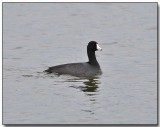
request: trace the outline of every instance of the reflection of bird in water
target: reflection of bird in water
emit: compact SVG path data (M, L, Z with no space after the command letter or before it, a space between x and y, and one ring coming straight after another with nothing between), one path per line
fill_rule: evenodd
M98 84L100 84L99 77L98 76L94 77L96 76L88 78L80 78L76 79L78 78L71 79L67 79L67 82L83 82L83 85L77 86L75 84L69 87L77 88L75 89L80 89L82 91L87 93L87 95L91 95L89 96L94 95L95 95L95 92L97 92Z
M86 81L82 82L86 85L84 86L82 86L80 87L83 92L96 92L98 87L97 83L98 84L99 84L98 80L97 80L93 78L89 79L87 80L89 81Z
M94 105L96 102L96 96L95 96L97 92L98 86L98 84L100 84L99 80L97 79L99 78L94 78L96 77L88 79L87 80L89 81L84 81L83 84L84 82L84 86L80 86L80 89L84 92L86 92L84 93L88 96L91 103L89 104L91 104L89 110L88 108L86 109L87 108L82 109L82 111L90 114L90 115L94 115L95 114L94 109Z

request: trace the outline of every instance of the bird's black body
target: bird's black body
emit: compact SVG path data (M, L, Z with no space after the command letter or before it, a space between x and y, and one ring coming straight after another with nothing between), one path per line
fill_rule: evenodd
M51 67L50 67L46 70L45 71L45 72L50 73L67 74L69 74L75 76L85 77L89 76L93 76L97 74L101 74L101 69L99 64L97 60L95 54L96 49L97 51L97 42L93 41L91 41L90 43L89 41L87 48L87 52L89 60L88 62L78 63L71 63L59 65ZM100 48L99 45L98 48Z

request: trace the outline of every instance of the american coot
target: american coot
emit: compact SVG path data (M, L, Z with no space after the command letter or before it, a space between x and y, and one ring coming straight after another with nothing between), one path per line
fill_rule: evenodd
M96 41L90 41L88 44L87 48L87 52L89 60L88 62L78 63L71 63L50 67L46 70L45 71L45 72L50 73L67 74L80 77L88 77L93 76L99 74L101 74L101 69L99 64L97 60L95 55L95 51L100 50L100 51L103 49L101 49Z

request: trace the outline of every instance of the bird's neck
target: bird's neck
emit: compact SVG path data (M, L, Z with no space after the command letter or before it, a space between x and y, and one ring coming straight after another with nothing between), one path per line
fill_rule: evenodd
M89 62L89 63L95 65L93 64L97 65L98 64L99 65L96 58L95 53L95 51L87 51Z

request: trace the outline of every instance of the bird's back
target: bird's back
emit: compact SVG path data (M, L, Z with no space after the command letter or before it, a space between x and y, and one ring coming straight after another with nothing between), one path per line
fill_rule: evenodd
M86 62L84 63L74 63L64 64L56 66L50 67L50 68L46 70L46 72L51 73L67 74L69 74L75 76L91 76L96 74L100 72L100 68L98 67L93 66Z

